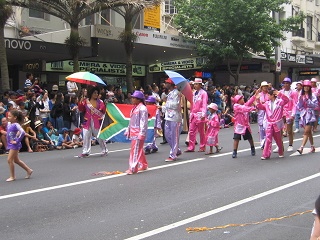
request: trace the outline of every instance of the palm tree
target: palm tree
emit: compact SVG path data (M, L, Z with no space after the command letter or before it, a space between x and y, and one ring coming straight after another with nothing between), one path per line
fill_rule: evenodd
M7 21L11 15L13 11L11 7L12 6L7 5L5 0L0 0L0 63L1 75L0 92L2 93L6 90L10 90L9 81L9 76L6 51L4 35L4 28Z
M132 76L133 54L134 44L137 39L137 35L134 34L133 29L133 25L140 13L144 8L160 5L161 0L141 0L132 5L128 5L121 7L112 7L112 9L124 18L125 22L125 27L124 31L120 34L119 38L121 42L123 42L126 54L126 72L127 92L133 92L133 81Z
M68 45L69 51L74 63L74 72L79 71L79 50L85 42L79 35L78 27L81 21L85 18L93 14L112 7L121 6L132 3L127 0L6 0L7 3L16 6L32 9L55 16L63 20L69 24L71 29L70 36L66 39L65 43Z

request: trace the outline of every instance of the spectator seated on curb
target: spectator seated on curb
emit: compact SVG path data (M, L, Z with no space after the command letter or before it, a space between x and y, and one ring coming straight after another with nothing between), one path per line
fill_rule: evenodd
M43 124L40 119L35 122L35 129L37 140L35 143L35 149L33 150L40 151L53 150L54 148L54 144L48 135L43 129Z
M22 124L22 128L23 128L25 132L25 136L23 138L22 142L22 146L21 151L28 151L29 153L33 152L33 150L31 146L33 146L33 143L37 140L36 135L36 134L30 126L31 120L27 119L29 118L27 117L24 118L24 123Z
M47 120L45 128L44 126L43 129L46 134L47 133L50 139L53 143L54 146L57 146L58 142L59 135L58 130L54 128L51 122L52 121L48 121Z
M74 144L74 148L78 147L82 147L83 145L83 143L82 132L80 128L75 128L74 133L73 131L72 141L75 145Z
M69 129L65 128L62 128L60 133L59 135L57 149L61 148L64 149L69 149L73 148L74 145L75 147L75 143L73 143L69 135Z

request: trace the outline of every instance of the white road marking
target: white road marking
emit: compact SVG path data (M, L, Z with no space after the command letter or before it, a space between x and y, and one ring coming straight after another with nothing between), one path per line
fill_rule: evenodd
M81 181L65 184L49 187L32 190L28 191L11 194L0 196L0 200L16 197L21 196L37 193L53 190L69 187L100 181L118 177L124 176L128 175L125 173L114 175L102 177ZM195 158L197 159L193 159L179 162L179 161L171 163L172 164L163 165L150 168L149 168L145 171L150 171L180 165L189 163L199 161L205 160L207 158Z
M153 236L160 233L179 227L187 224L204 218L230 209L241 205L250 202L264 197L269 195L283 190L307 181L311 180L315 178L320 177L320 173L318 173L307 177L281 186L261 193L241 200L221 207L189 218L182 220L157 229L152 230L148 232L125 239L126 240L138 240Z
M120 152L124 151L131 150L131 148L126 148L128 149L122 149L109 151L108 154L111 153L116 152ZM98 153L94 153L90 154L89 158L91 156L100 155L101 153L102 152ZM74 156L75 158L79 158L79 156Z

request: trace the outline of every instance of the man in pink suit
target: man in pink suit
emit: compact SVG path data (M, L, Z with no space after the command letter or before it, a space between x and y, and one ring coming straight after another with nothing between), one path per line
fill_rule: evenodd
M260 109L265 110L266 114L267 125L266 130L266 135L265 146L263 152L262 160L269 159L271 155L272 137L274 138L278 147L279 151L279 158L283 158L284 156L282 136L281 130L282 130L284 124L283 120L283 116L284 106L289 103L289 98L284 94L275 90L270 90L268 94L270 100L264 103L261 103L260 98L260 94L256 96L257 104L257 108Z
M189 143L188 148L185 152L194 152L197 132L199 132L200 136L200 147L199 152L204 152L205 150L205 136L204 125L205 127L207 108L208 96L206 91L202 89L202 84L203 86L202 79L200 78L195 78L194 83L194 87L195 91L193 97L193 105L191 106L190 115L189 139Z
M255 95L254 95L245 103L242 95L236 95L233 99L234 107L233 105L234 113L234 117L235 121L234 126L234 148L232 156L232 158L237 158L237 152L239 141L241 140L241 136L242 136L244 140L248 140L250 144L251 148L251 155L254 156L255 154L255 149L253 140L252 135L252 133L249 122L249 113L255 109L256 108L252 106L255 100L255 96L258 92L257 90Z
M317 79L315 78L311 78L311 85L312 89L311 87L312 92L318 99L319 102L319 90L320 90L317 85ZM318 130L317 128L318 124L319 114L320 106L319 106L314 109L316 120L314 123L313 128L313 132L317 132Z
M295 117L296 111L297 96L297 92L296 91L291 89L291 79L287 77L283 79L283 88L280 92L288 97L289 101L283 107L283 119L286 125L286 129L288 138L289 138L289 145L287 149L288 153L293 151L293 125ZM276 148L273 152L277 152L280 150Z

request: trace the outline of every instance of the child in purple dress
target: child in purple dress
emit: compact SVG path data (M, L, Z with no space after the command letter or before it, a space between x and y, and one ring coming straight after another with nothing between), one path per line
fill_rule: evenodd
M25 134L25 132L21 126L20 127L20 123L22 123L24 119L23 113L17 110L11 110L8 115L7 136L7 144L8 144L7 148L9 151L8 158L8 162L10 170L10 177L5 181L10 182L15 180L14 163L15 163L21 167L27 172L26 179L29 179L33 171L30 167L27 166L24 162L19 159L18 154L21 147L22 147L21 142Z

